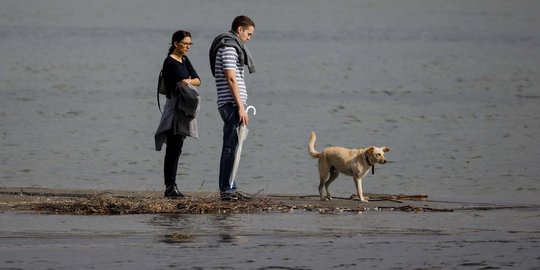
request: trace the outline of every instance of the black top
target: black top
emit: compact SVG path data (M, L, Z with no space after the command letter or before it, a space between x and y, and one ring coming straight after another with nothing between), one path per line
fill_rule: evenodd
M164 60L163 67L163 76L167 92L166 97L170 98L171 93L176 87L176 83L182 80L191 78L192 79L198 78L200 79L187 56L183 56L183 62L181 63L169 56Z

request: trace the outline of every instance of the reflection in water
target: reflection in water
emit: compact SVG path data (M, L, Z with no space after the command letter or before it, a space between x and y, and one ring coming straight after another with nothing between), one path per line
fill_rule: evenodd
M219 215L207 216L207 218L202 218L196 215L157 215L149 220L149 224L163 229L163 236L160 241L167 243L192 243L196 241L204 241L205 238L208 242L226 243L243 243L247 242L245 237L241 236L243 220L239 215Z
M506 209L491 211L457 211L449 213L421 213L369 212L361 215L345 213L332 215L309 212L224 215L140 215L118 216L56 216L7 213L0 215L2 249L0 263L14 269L79 269L83 268L114 269L252 269L447 269L477 264L484 269L505 269L509 268L532 269L526 266L537 265L538 235L538 209ZM425 256L427 250L430 256Z
M184 215L157 215L150 219L148 223L156 227L161 227L165 231L163 235L159 240L165 243L180 243L193 242L195 238L193 234L194 231L193 222L190 221L190 216Z
M220 235L219 243L239 243L246 242L246 239L239 234L241 227L242 220L236 215L219 215L215 216L213 215L211 219L217 228L220 232L219 237Z

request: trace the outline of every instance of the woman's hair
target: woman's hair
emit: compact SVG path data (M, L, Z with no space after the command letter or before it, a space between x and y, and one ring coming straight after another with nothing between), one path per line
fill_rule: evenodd
M186 31L180 30L174 33L171 40L171 47L169 48L168 55L172 54L175 49L174 42L178 42L182 41L185 37L191 37L191 33Z
M246 16L242 15L240 15L235 18L232 23L231 28L232 31L235 32L237 31L238 27L242 26L242 27L246 28L250 26L256 27L255 26L255 24L253 20Z

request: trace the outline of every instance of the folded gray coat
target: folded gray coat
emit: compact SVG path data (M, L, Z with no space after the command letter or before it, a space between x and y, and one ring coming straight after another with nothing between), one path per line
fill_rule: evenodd
M181 87L180 83L177 82L176 89L165 104L161 119L155 134L155 143L156 151L160 151L164 142L166 144L166 132L173 129L175 135L180 135L198 138L198 131L196 118L200 109L200 95L194 86L190 85L186 87Z

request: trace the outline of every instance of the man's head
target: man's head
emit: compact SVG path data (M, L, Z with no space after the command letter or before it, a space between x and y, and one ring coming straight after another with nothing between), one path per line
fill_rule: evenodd
M255 23L249 17L242 15L241 16L237 16L234 20L231 27L231 30L236 33L242 42L245 43L249 40L250 40L255 30Z

